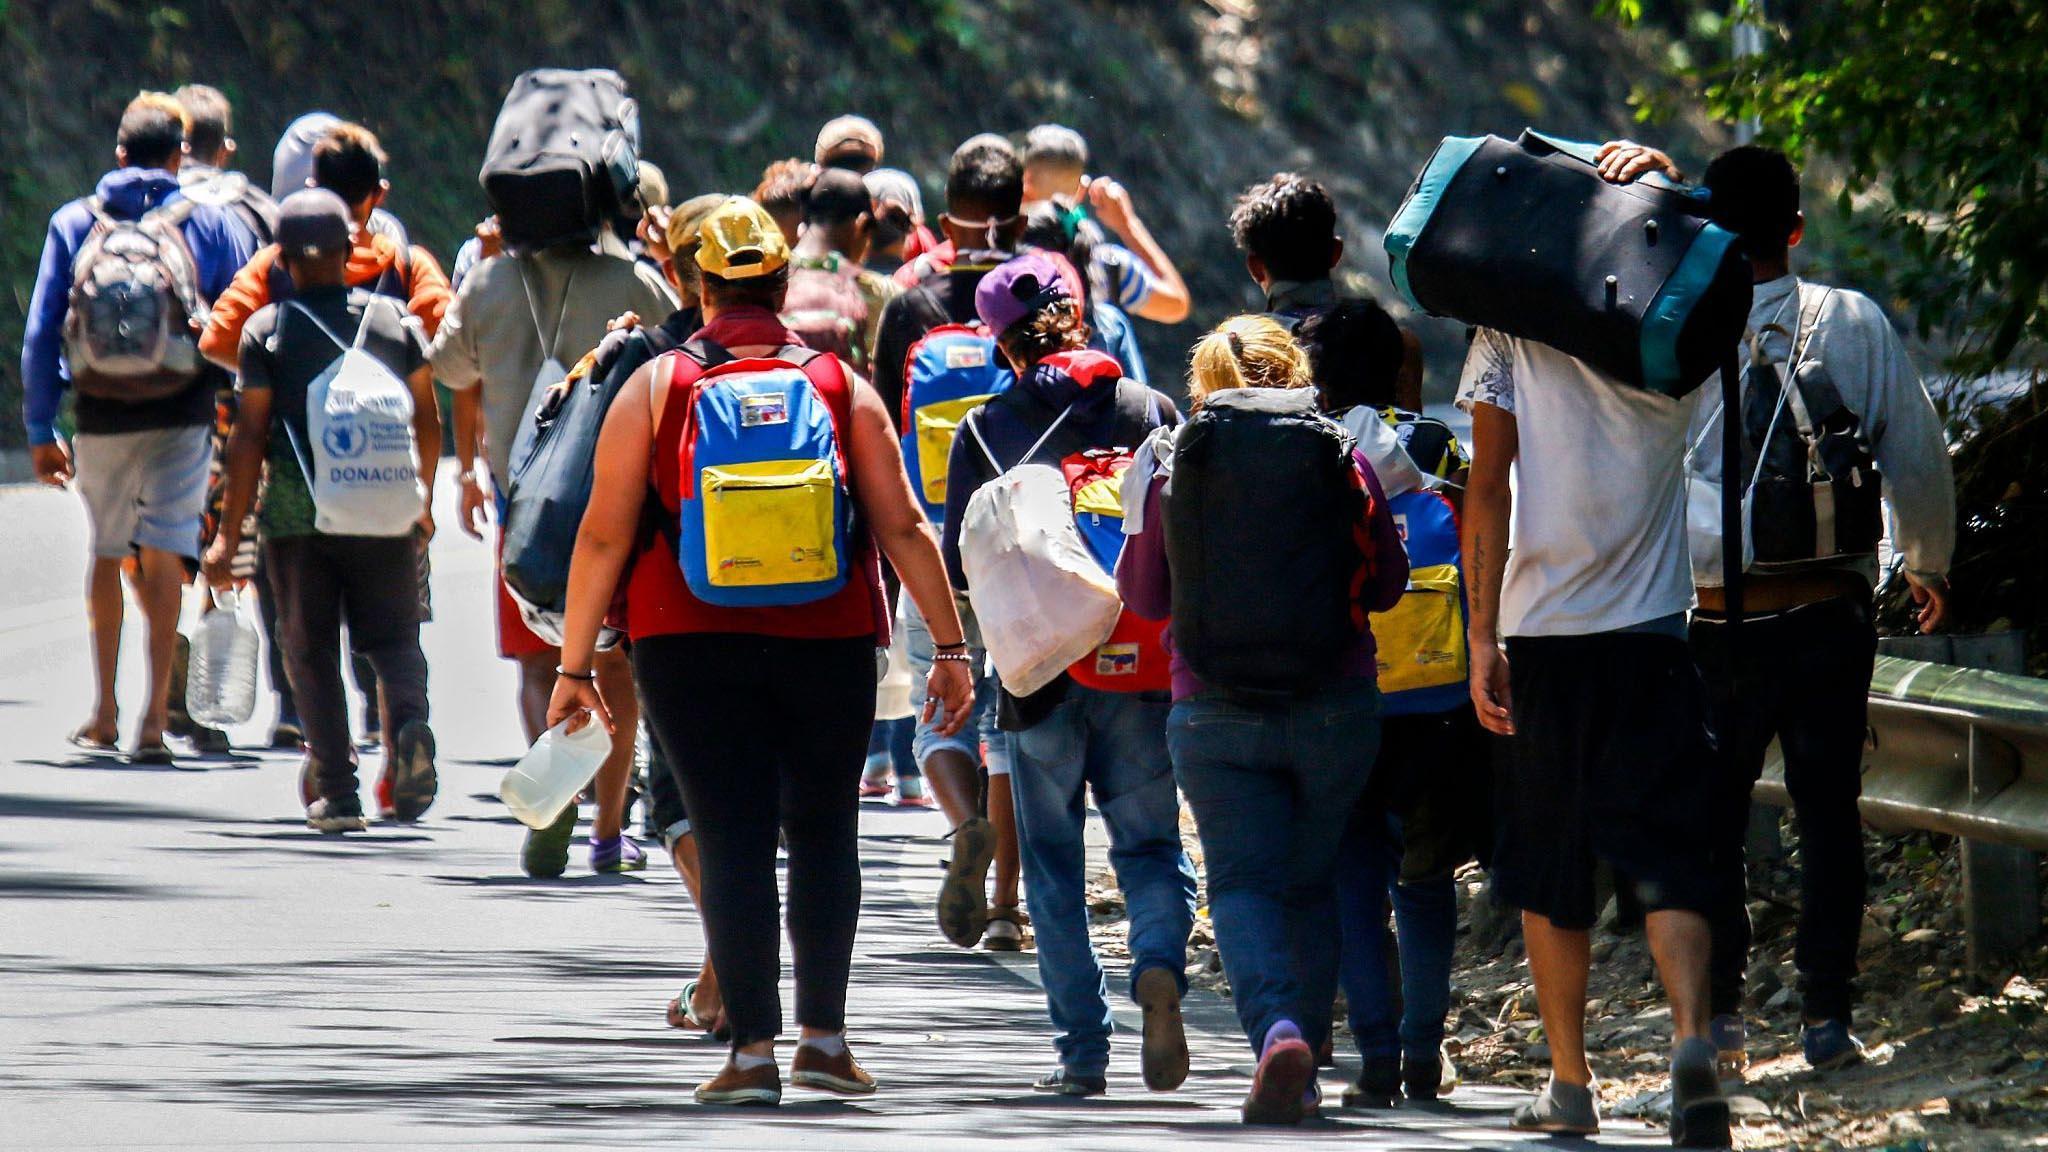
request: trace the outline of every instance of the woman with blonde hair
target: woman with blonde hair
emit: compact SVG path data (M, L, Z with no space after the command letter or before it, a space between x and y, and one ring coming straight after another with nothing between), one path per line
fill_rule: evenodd
M1374 640L1365 616L1394 606L1405 588L1408 562L1379 481L1342 427L1319 414L1307 356L1284 327L1266 316L1240 316L1222 322L1192 352L1189 387L1197 411L1177 433L1150 445L1154 466L1126 485L1126 543L1116 575L1127 606L1142 617L1171 620L1173 703L1167 733L1175 777L1198 822L1218 943L1244 1031L1260 1059L1242 1114L1247 1123L1295 1123L1317 1107L1316 1051L1329 1035L1339 959L1333 874L1337 846L1376 756L1380 726Z

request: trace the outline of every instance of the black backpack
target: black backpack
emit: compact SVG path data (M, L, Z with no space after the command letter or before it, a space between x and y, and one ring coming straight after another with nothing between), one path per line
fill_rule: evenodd
M1838 565L1846 558L1875 554L1882 533L1881 476L1860 420L1845 404L1827 376L1825 364L1807 355L1831 291L1816 301L1796 287L1800 315L1793 332L1767 327L1784 335L1790 347L1783 364L1791 379L1763 351L1762 333L1755 339L1744 391L1744 474L1735 479L1746 486L1754 478L1750 526L1754 574L1774 574Z
M697 311L676 312L665 323L611 334L597 347L592 364L540 398L531 422L521 429L514 445L505 487L508 511L503 526L503 576L530 626L545 637L551 617L558 632L560 614L565 611L571 554L594 480L596 446L610 405L635 371L664 353L682 345L699 324Z
M531 252L569 242L593 243L604 221L641 212L638 187L639 116L624 79L611 69L537 69L521 74L513 83L493 128L479 179L510 252Z
M1172 575L1172 632L1175 649L1205 683L1226 691L1253 696L1293 697L1336 679L1365 622L1353 592L1367 558L1357 535L1364 500L1352 459L1354 440L1341 426L1315 412L1314 390L1243 389L1212 394L1179 431L1162 504L1166 548Z
M1448 137L1437 149L1385 233L1391 279L1417 309L1551 346L1629 384L1674 397L1686 395L1722 365L1746 327L1752 292L1749 265L1732 233L1708 221L1704 193L1653 174L1621 186L1601 179L1592 162L1595 148L1525 131L1518 140Z

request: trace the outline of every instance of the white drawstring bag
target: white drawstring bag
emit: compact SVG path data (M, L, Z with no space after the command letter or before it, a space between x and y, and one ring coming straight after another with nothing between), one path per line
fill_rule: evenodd
M426 510L426 493L419 476L419 451L413 430L414 402L409 386L363 346L372 309L395 306L386 297L374 296L367 302L353 344L345 343L298 300L286 304L320 329L342 352L306 389L306 443L288 420L286 430L307 480L315 508L315 529L326 535L389 537L407 536Z
M982 640L1004 688L1019 697L1035 693L1108 640L1123 608L1114 582L1080 536L1074 520L1070 491L1059 468L1028 463L1066 417L1064 411L1017 464L1006 470L996 461L974 419L967 426L998 476L975 491L965 508L960 531L961 561Z

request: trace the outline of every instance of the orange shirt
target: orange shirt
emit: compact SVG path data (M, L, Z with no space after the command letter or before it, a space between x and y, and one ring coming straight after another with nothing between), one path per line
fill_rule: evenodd
M199 341L200 351L211 361L233 370L237 367L242 329L253 314L271 302L271 272L281 250L274 244L259 250L235 277L229 288L213 302L209 322ZM434 336L453 296L447 278L434 258L425 248L415 245L409 251L408 311L420 321L429 340ZM370 233L366 241L359 235L351 254L346 273L347 283L354 288L373 285L399 258L397 242L380 233Z

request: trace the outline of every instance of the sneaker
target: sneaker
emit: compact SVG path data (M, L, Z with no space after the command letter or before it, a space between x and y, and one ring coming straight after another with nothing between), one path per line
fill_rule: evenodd
M593 836L588 841L591 868L595 873L619 873L644 870L647 866L647 854L630 838L623 835L607 840L601 840Z
M1102 1074L1084 1074L1074 1073L1062 1066L1033 1083L1031 1090L1042 1093L1078 1097L1092 1097L1106 1094L1106 1076Z
M1419 1102L1433 1101L1454 1091L1461 1082L1461 1075L1444 1046L1440 1044L1433 1056L1403 1057L1401 1082L1407 1099Z
M437 750L434 735L424 722L416 720L406 724L399 732L395 741L396 763L386 763L380 782L389 781L390 802L394 818L402 822L415 822L430 808L437 794L437 776L434 762Z
M1031 921L1027 913L1017 905L1000 905L990 909L983 946L991 951L1020 952L1031 946L1035 940L1030 928Z
M937 915L939 926L949 941L962 948L973 948L984 935L988 919L986 891L987 875L995 850L993 829L985 818L975 817L962 823L953 833L953 855L947 866L947 874L939 894Z
M743 1071L730 1059L713 1079L698 1086L693 1093L698 1104L741 1106L778 1106L781 1099L781 1086L778 1068L771 1062Z
M296 716L281 716L275 725L269 743L269 749L283 751L299 751L305 748L305 739L302 725Z
M367 831L368 824L357 796L315 799L306 809L306 823L309 828L327 834L338 834L354 831Z
M1597 1103L1591 1086L1580 1086L1561 1083L1553 1077L1533 1100L1519 1107L1510 1119L1510 1128L1515 1131L1588 1136L1598 1133L1600 1125Z
M1670 1128L1671 1143L1676 1147L1703 1149L1731 1148L1730 1107L1721 1089L1717 1068L1717 1054L1714 1044L1706 1039L1695 1037L1681 1043L1674 1054L1671 1065L1672 1102Z
M1801 1040L1804 1056L1810 1067L1817 1071L1834 1070L1856 1065L1866 1058L1866 1048L1858 1038L1852 1035L1848 1021L1830 1020L1821 1022L1806 1022L1802 1030Z
M791 1066L791 1082L798 1086L849 1096L873 1095L877 1086L875 1080L855 1060L842 1041L837 1055L828 1055L816 1045L799 1042Z
M1302 1121L1308 1092L1316 1082L1316 1053L1303 1039L1290 1037L1269 1041L1257 1065L1251 1090L1244 1101L1241 1114L1244 1124L1293 1125Z
M579 814L575 804L569 804L551 825L541 829L529 829L525 836L521 858L522 868L528 876L535 878L557 879L566 872L570 854L570 843L573 838Z
M1400 1096L1402 1084L1402 1065L1399 1056L1363 1056L1361 1063L1361 1071L1356 1081L1344 1090L1341 1100L1343 1108L1380 1109L1393 1107Z
M1181 1009L1181 990L1174 974L1162 967L1146 968L1135 983L1132 995L1143 1012L1142 1072L1148 1090L1159 1092L1176 1090L1185 1082L1189 1071L1189 1055Z
M1717 1052L1717 1065L1720 1076L1740 1080L1746 1065L1746 1032L1745 1023L1741 1015L1726 1014L1713 1017L1710 1025L1709 1036Z

